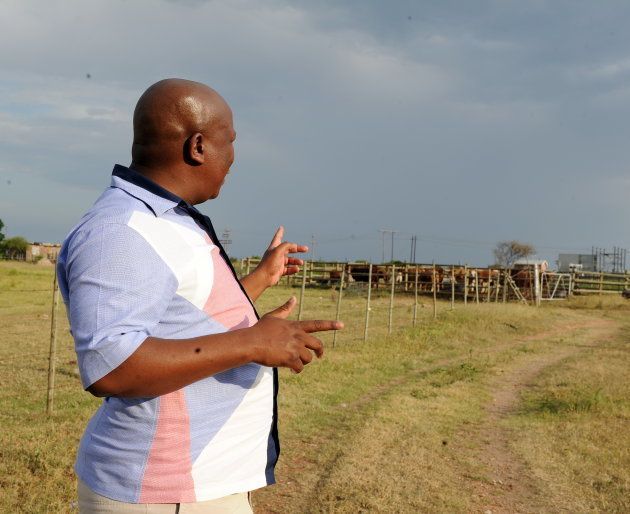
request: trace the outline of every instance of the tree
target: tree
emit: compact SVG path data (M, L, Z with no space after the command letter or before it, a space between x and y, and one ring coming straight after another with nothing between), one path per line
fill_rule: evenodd
M3 240L1 244L2 251L5 257L9 259L25 259L26 250L29 244L27 240L22 237L18 236Z
M502 241L498 243L493 251L496 261L496 263L506 268L511 268L517 260L530 256L536 253L536 250L534 246L530 244L514 240L510 241Z
M4 224L2 220L0 218L0 248L2 245L2 241L4 240L5 236L2 232L3 228L4 228Z

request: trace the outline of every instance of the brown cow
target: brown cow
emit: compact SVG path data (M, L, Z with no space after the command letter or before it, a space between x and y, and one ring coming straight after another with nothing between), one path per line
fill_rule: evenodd
M433 266L421 266L417 268L418 290L421 291L429 292L433 291ZM444 281L445 273L444 268L436 265L435 272L436 291L440 291ZM415 284L416 276L416 267L407 267L408 279L408 284Z

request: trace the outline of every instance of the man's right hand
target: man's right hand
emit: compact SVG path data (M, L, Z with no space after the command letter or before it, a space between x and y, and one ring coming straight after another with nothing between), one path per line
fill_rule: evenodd
M305 365L311 362L313 358L313 351L319 359L323 354L324 350L322 342L311 334L315 332L343 329L343 323L339 321L325 320L316 320L294 321L286 319L291 313L297 303L295 297L291 297L285 304L261 317L257 324L250 328L257 334L254 343L254 356L252 360L262 365L273 367L287 367L298 373L302 371Z
M312 351L319 357L323 354L323 344L310 333L343 328L343 323L332 321L291 321L286 319L295 306L296 301L293 296L287 303L262 317L253 327L186 339L164 339L149 337L120 365L88 388L95 396L152 397L170 393L196 381L226 370L252 362L272 367L288 367L298 374L312 359Z

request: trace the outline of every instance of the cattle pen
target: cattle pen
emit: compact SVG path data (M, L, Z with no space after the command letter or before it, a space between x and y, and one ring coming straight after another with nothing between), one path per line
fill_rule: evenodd
M614 273L577 271L566 273L546 270L537 264L517 268L493 267L477 267L459 264L413 263L370 263L366 261L347 262L329 261L306 261L301 271L297 275L283 277L282 282L289 287L312 288L331 288L348 292L367 290L370 283L371 294L404 294L418 296L424 295L450 301L452 306L458 301L465 304L469 302L480 303L518 301L526 304L539 305L542 301L563 300L573 295L592 294L622 294L630 289L630 272ZM260 262L259 258L250 257L233 261L241 278L251 272Z

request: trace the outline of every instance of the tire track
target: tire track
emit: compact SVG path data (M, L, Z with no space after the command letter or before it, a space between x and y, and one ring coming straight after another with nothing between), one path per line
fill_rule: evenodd
M537 377L546 370L559 364L564 360L574 356L592 345L571 345L561 346L561 347L529 359L508 372L491 380L488 385L493 392L493 400L487 407L484 419L471 434L469 429L458 437L474 441L479 448L478 460L488 467L489 472L488 481L475 480L471 482L471 477L463 475L462 479L468 481L473 493L473 502L481 513L509 513L548 512L549 508L542 493L541 487L532 476L527 466L512 450L511 443L516 435L503 425L502 421L515 412L520 400L520 395L523 390L533 385ZM588 338L596 345L609 338L618 328L618 324L612 320L594 319L586 323L572 326L571 330L584 329L588 330Z

